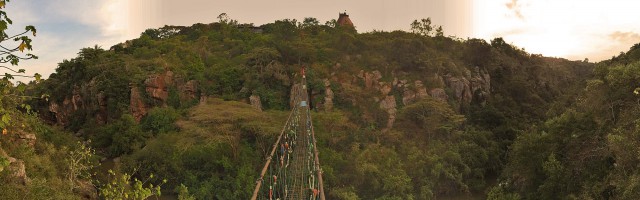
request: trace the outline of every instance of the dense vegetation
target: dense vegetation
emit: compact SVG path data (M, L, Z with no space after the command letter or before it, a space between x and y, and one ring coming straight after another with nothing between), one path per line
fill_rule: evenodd
M49 103L40 98L27 101L43 119L55 122L55 116L48 111L51 101L62 106L64 99L78 94L86 105L72 113L64 129L78 136L44 125L32 116L24 116L30 126L23 130L37 133L38 141L33 148L10 143L3 137L2 147L12 156L23 159L33 180L29 186L22 187L18 184L0 184L1 197L12 197L27 191L31 195L53 195L62 199L72 198L73 190L64 190L65 161L53 159L72 149L84 149L76 140L89 141L99 156L116 160L114 166L108 166L105 160L97 175L80 178L99 180L98 187L108 185L106 169L113 168L119 173L129 173L141 180L154 176L164 178L149 180L156 185L162 185L163 194L180 194L181 198L189 196L199 199L247 199L251 192L264 158L285 120L289 106L290 89L301 66L307 66L309 87L313 102L322 102L325 88L324 79L332 80L330 87L335 93L333 112L316 109L313 113L327 197L331 199L431 199L449 197L504 199L632 199L639 196L638 142L640 98L640 45L636 45L628 52L597 64L529 54L499 38L489 41L443 37L441 27L435 31L428 20L414 21L412 33L402 31L358 33L352 28L336 26L335 21L322 25L312 17L302 21L282 20L256 27L241 25L221 14L219 22L182 27L170 26L145 31L139 38L116 45L107 50L97 46L80 50L77 57L60 63L55 73L41 83L30 83L27 95L50 94ZM467 73L477 67L487 71L491 78L491 92L486 101L465 103L451 97L446 103L430 96L409 105L401 104L402 92L394 88L390 94L396 96L398 113L392 130L384 130L388 115L375 100L380 91L365 88L362 80L351 86L340 81L356 79L360 71L380 71L383 81L390 82L394 79L423 82L426 88L444 88L433 74L470 78ZM197 100L182 101L175 86L169 86L166 103L151 98L144 88L149 75L162 73L170 70L182 80L195 80L199 83ZM145 103L151 107L148 112L138 123L130 109L132 88L140 88ZM264 111L260 113L245 103L250 95L260 95ZM97 104L98 93L105 97L106 113ZM16 107L18 103L8 104L4 101L3 107ZM452 89L445 88L450 97L454 96ZM103 113L107 117L102 121L96 118Z
M571 199L636 199L640 192L637 182L638 172L637 139L640 126L638 119L640 106L639 86L640 76L639 44L635 44L629 51L597 64L590 79L577 97L573 98L567 109L556 116L549 116L543 124L531 127L518 136L510 148L509 159L498 185L491 190L490 196L499 199L507 197L529 199L546 199L550 198Z

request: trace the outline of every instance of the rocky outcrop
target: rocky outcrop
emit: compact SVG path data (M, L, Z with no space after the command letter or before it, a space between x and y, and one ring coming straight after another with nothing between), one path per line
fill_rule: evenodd
M396 118L397 109L396 100L394 96L390 95L384 98L384 99L380 101L380 108L384 110L388 114L388 118L387 122L386 127L381 130L385 132L392 128Z
M358 76L358 77L363 79L364 83L365 89L367 89L378 86L379 80L380 79L382 78L382 73L376 70L372 72L366 72L363 70L361 70Z
M466 78L462 77L458 77L446 76L446 83L448 87L452 90L454 96L453 96L455 100L461 103L469 104L471 102L472 98L472 94L469 86L469 82Z
M71 102L73 106L73 110L77 110L81 108L83 108L83 104L84 104L82 97L80 96L80 92L78 87L74 87L74 88L72 91L72 95Z
M475 67L474 72L466 71L465 73L469 79L462 77L454 77L449 75L445 76L445 80L447 87L451 89L453 93L455 100L463 104L469 104L474 100L479 103L483 105L486 99L490 94L490 76L485 70L481 70L479 67Z
M414 102L415 102L416 97L416 93L410 89L409 88L405 88L403 94L402 101L403 105L408 105Z
M427 90L423 84L422 81L418 80L414 81L414 82L416 94L416 98L418 99L422 99L425 98L430 95L427 92Z
M24 185L28 184L30 180L27 175L26 172L25 165L23 161L12 157L8 157L9 164L6 170L9 172L9 180L10 180L16 183Z
M74 85L70 96L65 96L61 102L55 101L50 101L48 109L55 119L49 119L59 125L65 126L69 123L70 119L74 112L81 110L91 110L92 112L87 113L95 113L95 119L98 124L102 124L106 122L107 114L107 98L102 91L98 91L96 80L91 80L88 84L80 86Z
M253 108L259 111L262 111L262 107L260 98L259 96L254 94L255 95L251 95L249 98L250 103Z
M426 75L420 80L413 80L401 79L404 77L416 77L405 72L390 72L392 76L392 81L382 81L382 73L379 71L373 71L369 72L362 70L356 74L337 74L335 79L333 74L329 80L336 80L337 84L340 84L342 89L340 95L345 95L339 98L347 101L352 100L352 106L363 107L360 103L365 102L369 99L373 99L373 101L379 103L379 107L386 112L389 116L386 127L383 130L385 131L393 127L396 116L397 106L406 106L426 98L433 98L439 101L446 102L456 102L459 106L453 106L461 109L465 105L478 102L482 105L490 96L490 75L484 70L477 67L473 70L463 72L462 75L453 75L449 74L443 76L436 73ZM327 80L325 80L325 93L324 108L327 109L333 106L327 104L334 99L333 93L328 86ZM367 114L363 114L363 118L367 118ZM397 102L402 105L396 105Z
M175 88L182 102L197 101L199 97L199 93L198 82L194 80L184 81L181 77L176 75L171 71L166 71L162 73L149 75L144 81L142 87L135 83L131 83L130 88L129 109L134 117L139 120L145 115L150 107L158 105L166 106L169 95L169 88ZM51 101L49 104L49 110L52 114L51 118L55 117L55 123L59 125L66 126L74 112L81 110L88 111L85 113L95 113L95 115L85 117L95 117L97 124L105 124L109 117L107 108L110 97L98 88L98 81L92 79L89 83L82 85L74 86L71 95L66 97L61 101ZM155 103L149 105L147 97L155 100Z
M28 133L20 131L17 131L16 134L18 142L25 144L31 147L33 147L35 144L37 139L35 134L33 133Z
M72 102L69 98L65 98L62 102L62 104L59 104L54 101L51 101L53 102L49 104L49 111L54 114L56 121L56 123L61 125L64 126L69 123L69 117L74 110L74 107L71 102Z
M433 76L433 81L435 85L434 87L437 88L441 88L446 86L446 84L443 78L443 77L436 73Z
M390 95L389 94L392 90L392 86L389 84L383 83L380 89L381 94L384 96Z
M162 74L157 74L151 75L144 81L145 89L147 93L152 98L161 102L166 103L168 96L168 88L167 86L173 84L173 72L169 71Z
M189 80L191 81L188 81L184 84L179 86L180 96L181 100L183 101L187 101L192 100L197 98L198 86L198 82L194 80Z
M102 92L99 92L97 96L96 96L98 104L98 111L96 114L96 120L99 124L103 124L106 123L108 117L107 104L107 100L105 94L104 96L104 92L100 91Z
M399 84L396 84L400 87L404 87L403 96L402 101L405 106L425 98L429 95L426 88L423 84L422 81L418 80L414 81L413 85L409 84L408 84L406 80L402 80Z
M181 77L177 76L171 71L166 71L163 73L150 75L145 79L144 84L145 92L158 104L166 107L169 96L169 87L176 88L177 90L180 101L185 102L194 100L198 100L198 82L194 80L184 81ZM142 95L138 90L131 89L130 109L131 111L138 121L144 116L151 105L146 105Z
M16 183L26 185L29 181L29 179L26 173L26 171L25 166L23 161L9 156L8 155L1 147L0 150L0 159L8 161L9 165L5 166L0 165L0 172L4 173L3 171L7 171L8 176L8 180Z
M148 109L145 103L142 95L138 88L134 86L132 86L130 90L130 105L129 109L136 121L140 121L147 113Z
M447 102L449 98L444 89L440 88L435 88L429 91L430 96L437 100L444 102Z
M325 91L324 104L323 104L325 111L332 111L333 107L333 102L334 94L331 88L331 85L329 80L327 79L324 80Z

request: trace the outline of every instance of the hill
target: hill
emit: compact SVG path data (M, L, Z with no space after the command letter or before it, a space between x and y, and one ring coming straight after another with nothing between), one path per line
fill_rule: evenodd
M139 38L113 46L107 50L97 46L80 50L77 57L60 63L55 73L41 83L30 85L30 95L50 94L50 101L34 100L29 102L43 120L72 132L83 141L89 140L99 156L115 160L115 168L142 178L153 174L168 180L163 186L166 195L183 185L198 199L247 199L258 173L260 166L290 106L289 98L301 68L305 66L327 196L331 199L429 199L455 196L500 198L509 197L531 199L559 196L599 198L599 194L622 199L631 182L624 182L613 166L618 155L605 146L609 140L630 145L627 132L630 121L636 114L629 83L637 80L632 70L626 70L637 59L632 52L598 64L530 54L498 38L491 40L449 38L433 32L376 31L362 34L348 26L322 25L312 17L302 21L282 20L256 27L221 18L219 22L186 27L170 26L145 31ZM626 154L627 170L635 170L633 157ZM565 177L583 178L574 182ZM601 193L588 193L597 187ZM592 91L612 96L593 95Z

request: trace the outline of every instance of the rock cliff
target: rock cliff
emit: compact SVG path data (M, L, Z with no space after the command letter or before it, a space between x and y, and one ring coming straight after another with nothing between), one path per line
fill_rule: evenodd
M393 73L391 78L387 79L393 81L383 81L383 76L381 72L376 70L370 72L362 70L351 78L338 79L333 75L328 79L324 79L325 90L324 93L325 98L322 104L327 111L332 109L334 104L333 100L335 96L334 92L330 87L332 81L336 82L345 89L353 92L340 92L340 99L351 100L353 106L363 107L367 105L360 105L356 99L362 100L363 96L370 96L388 116L386 124L383 129L383 132L393 127L396 118L396 114L399 106L406 106L426 98L433 98L439 101L453 103L454 107L460 108L473 102L477 102L483 105L486 100L490 97L491 85L491 78L486 70L476 67L471 71L467 70L462 75L456 76L448 74L442 76L437 74L423 77L417 80L411 80L405 75L401 76L397 76ZM364 119L370 119L373 117L367 116L363 116ZM353 91L361 91L361 93Z
M149 109L155 106L167 106L171 88L175 88L179 97L179 101L186 102L199 99L199 93L198 82L194 80L185 81L182 77L176 75L171 71L166 71L162 73L148 75L142 84L130 83L128 88L129 94L129 110L136 120L140 120L147 113ZM48 109L55 118L54 123L63 126L69 125L70 119L73 114L80 111L92 115L87 117L92 117L100 124L104 124L110 118L119 116L108 116L109 97L99 90L95 80L91 80L88 84L75 86L71 95L65 97L60 101L50 101Z

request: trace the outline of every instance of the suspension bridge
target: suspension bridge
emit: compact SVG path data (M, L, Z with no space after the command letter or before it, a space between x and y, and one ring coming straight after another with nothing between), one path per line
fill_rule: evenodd
M288 118L281 132L277 138L269 155L267 155L265 164L258 179L251 200L299 200L303 199L316 200L325 200L322 177L315 137L312 121L308 104L308 94L306 90L306 79L302 70L303 77L301 84L294 84L293 93L293 106Z

